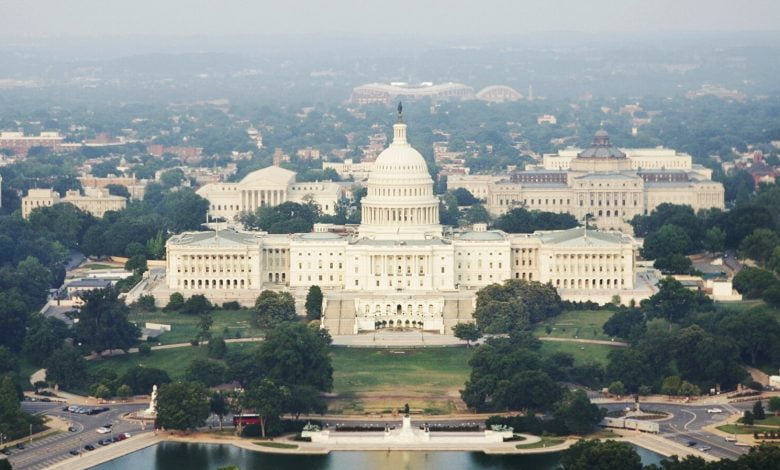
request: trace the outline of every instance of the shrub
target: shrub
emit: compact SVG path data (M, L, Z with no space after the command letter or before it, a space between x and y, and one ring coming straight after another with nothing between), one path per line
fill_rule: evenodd
M139 345L138 350L139 354L142 356L149 356L151 353L151 346L148 344L143 343Z
M225 310L239 310L241 307L238 301L230 301L228 302L224 302L221 307Z

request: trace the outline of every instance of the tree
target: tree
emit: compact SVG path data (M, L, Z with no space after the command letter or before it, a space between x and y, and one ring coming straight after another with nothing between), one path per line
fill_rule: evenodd
M157 211L162 218L171 232L178 233L189 230L197 230L205 222L209 206L209 202L188 188L184 188L171 192L165 193L162 203L157 207Z
M21 395L11 375L0 376L0 434L4 435L6 441L17 439L26 435L30 425L38 426L42 422L41 418L24 413L21 408Z
M679 376L669 376L664 379L661 386L661 393L671 396L677 396L679 392L682 381Z
M305 306L307 317L310 320L316 320L320 319L322 311L323 293L319 286L313 284L309 289L306 297Z
M264 341L259 345L254 358L255 363L261 373L258 377L265 376L277 383L291 388L295 386L310 386L321 391L330 391L333 383L333 373L328 346L331 340L326 331L299 323L282 323L269 331Z
M320 214L318 206L312 202L303 204L288 201L276 206L263 206L259 208L253 213L244 213L241 217L241 221L246 228L254 230L263 230L273 234L286 233L303 233L312 231L314 222L319 218Z
M182 314L191 315L201 315L210 312L213 308L213 306L204 295L200 294L193 295L184 302L179 310Z
M570 433L582 435L590 433L603 417L603 415L597 406L591 403L585 392L581 390L577 390L572 392L568 392L560 402L556 403L554 414L555 418L563 422Z
M211 337L210 329L213 324L213 316L209 313L203 313L199 315L198 330L199 328L197 339L198 342L203 341L208 341Z
M87 376L87 372L86 363L81 353L75 348L69 345L65 345L52 352L45 364L46 370L46 379L49 383L58 384L64 388L69 388L83 383Z
M457 188L451 192L456 199L458 206L470 206L478 202L478 200L471 192L464 188Z
M637 391L639 386L654 383L654 372L652 369L647 356L640 350L632 348L627 348L623 349L615 349L609 352L608 356L609 362L606 369L606 375L611 382L619 381L623 383L626 391L632 393Z
M683 381L680 386L678 391L679 395L688 397L701 395L701 391L698 386L687 381Z
M170 295L168 304L164 308L163 310L168 311L176 311L182 308L184 304L184 299L182 294L178 292L175 292Z
M497 383L492 399L494 406L500 409L512 410L545 411L552 409L553 405L563 396L563 389L544 372L537 370L525 370L513 375L507 379L501 380Z
M39 314L30 315L28 331L24 339L24 345L23 350L25 354L37 364L41 364L57 349L62 346L63 342L69 335L68 327L63 321L53 317L45 317Z
M670 255L662 257L656 259L653 265L656 268L660 270L665 274L687 274L691 272L692 266L692 260L683 254L670 254Z
M109 389L107 385L103 384L98 384L95 388L92 394L95 398L99 398L102 400L108 400L111 396L111 389Z
M24 342L28 320L28 308L22 294L20 289L16 288L12 288L4 292L0 290L0 322L3 326L0 330L0 346L6 346L10 351L17 352L22 349Z
M125 264L125 270L140 274L141 274L148 270L147 260L145 255L141 254L133 256L129 258Z
M209 397L203 385L199 383L174 382L160 386L158 390L157 403L157 413L156 426L167 429L173 429L188 432L202 425L209 416Z
M471 342L479 340L482 336L481 332L475 323L458 323L452 328L454 336L462 340L467 341L467 346L470 346Z
M321 396L319 391L310 386L294 386L290 388L290 394L285 406L285 411L293 415L297 421L301 414L309 414L311 413L324 414L327 409L327 404Z
M118 298L119 293L115 288L109 287L107 288L84 292L80 295L85 302L78 314L79 322L75 324L73 329L76 338L92 351L102 354L106 350L120 349L127 351L136 341L140 334L140 330L128 321L129 310L124 301Z
M225 339L221 336L215 336L210 339L208 343L208 357L214 359L223 359L227 353L227 349Z
M477 291L477 304L474 314L477 326L485 333L492 334L505 333L520 329L532 323L536 323L557 315L561 312L562 308L560 297L555 289L550 284L542 284L538 282L512 279L500 284L491 284Z
M286 292L275 292L267 290L261 293L256 300L252 318L255 325L262 328L270 328L283 322L293 321L297 318L294 300L290 293Z
M185 375L186 379L191 382L199 382L208 387L212 387L224 383L227 371L227 367L222 362L210 359L196 359L190 363L186 370Z
M609 384L608 389L609 393L615 395L625 395L626 391L626 389L622 381L614 381Z
M282 413L286 403L289 398L289 391L286 387L278 385L269 379L263 379L255 382L245 389L240 398L243 408L253 410L259 417L261 432L261 437L266 438L266 425L270 419L278 419Z
M131 195L126 186L121 185L117 184L110 184L105 186L108 191L110 195L125 197L126 199L130 199Z
M216 391L211 394L209 404L210 412L213 414L218 416L219 420L219 427L222 431L224 417L230 412L230 407L226 395L222 392Z
M522 208L515 208L499 217L495 222L495 228L510 233L532 233L539 230L562 230L576 227L580 224L575 217L567 213L560 213L562 214L548 212L532 211Z
M683 321L693 313L712 309L712 300L707 297L701 292L693 292L685 288L680 282L675 279L667 276L658 283L659 290L652 296L648 299L642 301L641 308L649 318L661 317L667 320L671 323Z
M704 240L703 241L703 247L711 253L717 255L722 253L725 248L725 240L726 234L721 228L716 226L711 228L706 231Z
M439 210L439 218L442 225L458 226L461 215L460 211L458 207L458 202L455 196L451 194L446 194L440 197Z
M761 400L759 400L754 403L752 410L753 415L756 420L762 420L766 418L765 411L762 404Z
M155 300L154 296L150 295L141 295L135 305L139 310L147 312L154 312L156 309Z
M489 223L491 219L490 215L485 207L481 204L478 203L473 205L464 213L464 217L468 223L474 224L479 223Z
M759 357L770 358L780 335L780 325L773 313L760 309L752 309L745 312L724 312L717 324L716 329L721 335L731 337L739 348L741 356L749 360L752 365L756 366Z
M154 385L160 386L172 382L168 375L164 370L154 368L139 366L135 366L124 373L119 382L130 386L134 394L142 395L151 393Z
M746 257L764 265L771 256L774 250L780 243L780 236L772 230L765 228L759 228L743 239L739 246L739 252L741 256Z
M772 272L760 268L746 267L741 270L734 276L733 281L734 288L740 293L744 295L748 298L756 298L761 297L765 290L777 283L777 279Z
M753 425L755 422L755 418L753 412L749 410L745 410L743 414L743 416L741 420L743 424L748 425Z
M666 224L657 231L649 234L645 237L641 253L645 259L652 259L663 258L678 254L686 255L693 249L693 243L689 235L681 228L675 225L670 224Z
M132 391L131 387L126 384L121 384L117 389L115 394L123 400L124 400L133 395L133 391Z
M775 414L776 414L780 413L780 397L776 396L769 398L768 405L768 407L769 411Z
M580 440L564 452L561 458L561 465L564 470L642 470L643 466L640 457L636 451L630 444L611 440L604 441L594 440Z
M640 337L644 331L645 325L645 321L643 313L639 309L633 308L619 308L604 324L602 328L606 335L627 339Z

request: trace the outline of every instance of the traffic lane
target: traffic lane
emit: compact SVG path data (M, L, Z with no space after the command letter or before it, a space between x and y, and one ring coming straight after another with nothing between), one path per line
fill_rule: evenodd
M139 405L121 405L106 412L96 415L86 415L70 413L59 407L48 410L47 415L52 415L62 418L77 430L74 432L65 432L27 444L23 450L12 451L10 458L14 468L28 468L55 458L60 455L66 454L75 449L83 450L83 445L94 444L99 440L110 436L110 434L99 434L95 431L106 424L113 424L116 432L136 432L142 429L141 425L119 419L126 413L143 408Z

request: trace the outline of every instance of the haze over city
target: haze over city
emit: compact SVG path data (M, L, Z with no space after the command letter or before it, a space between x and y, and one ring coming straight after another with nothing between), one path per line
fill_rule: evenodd
M545 470L767 470L780 463L780 26L780 2L754 0L356 1L0 0L0 469L198 470L264 468L351 470L531 468Z

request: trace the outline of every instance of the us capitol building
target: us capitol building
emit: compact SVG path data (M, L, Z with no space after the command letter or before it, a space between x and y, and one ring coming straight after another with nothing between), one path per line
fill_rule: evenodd
M407 126L398 115L392 144L378 156L367 183L367 194L362 200L362 223L355 233L345 235L328 231L326 227L316 226L313 233L281 234L224 230L182 233L167 240L166 275L147 285L138 295L152 293L158 304L164 305L173 291L185 295L204 294L213 302L239 301L243 305L251 305L263 289L291 291L300 307L310 285L320 285L324 294L322 326L338 336L400 325L448 334L456 323L472 321L478 289L512 278L552 283L564 299L610 302L616 294L623 302L652 296L655 281L635 266L636 241L630 236L619 232L596 231L583 228L527 234L511 234L477 225L470 231L445 230L439 222L439 199L433 192L433 183L423 156L407 142Z

